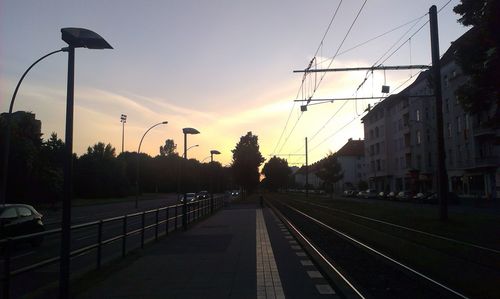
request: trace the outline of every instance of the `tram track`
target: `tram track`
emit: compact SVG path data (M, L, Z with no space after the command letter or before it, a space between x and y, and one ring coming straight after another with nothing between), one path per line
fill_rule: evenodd
M363 240L337 229L332 221L325 221L318 212L303 211L297 202L292 202L293 206L280 200L272 199L268 203L281 215L283 222L288 223L290 230L294 231L297 238L302 240L302 244L309 248L308 252L317 251L315 261L322 265L325 272L338 272L345 278L345 282L340 282L345 287L347 281L359 290L358 298L469 298L462 290L458 290L454 287L448 286L447 282L438 281L420 269L416 269L411 265L390 254L377 249ZM339 284L340 275L333 275L334 284ZM358 226L365 230L375 230L365 225ZM424 246L421 244L405 244L405 246ZM335 219L339 223L347 220ZM452 271L449 275L456 275ZM318 262L318 258L324 260Z

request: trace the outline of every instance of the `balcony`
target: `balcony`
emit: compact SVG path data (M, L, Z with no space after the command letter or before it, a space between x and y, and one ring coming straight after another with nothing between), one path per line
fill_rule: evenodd
M476 157L475 161L476 165L476 167L498 167L499 164L500 166L500 157L498 156L490 156L486 157Z

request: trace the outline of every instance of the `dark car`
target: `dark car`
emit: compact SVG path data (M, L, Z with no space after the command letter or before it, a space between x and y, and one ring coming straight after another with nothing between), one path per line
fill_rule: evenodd
M197 200L208 199L209 197L209 192L207 191L201 191L196 194L196 198Z
M386 199L388 194L388 192L382 192L384 191L380 192L379 192L377 196L377 198L382 199Z
M438 193L432 193L432 194L421 200L423 201L421 202L434 204L439 202ZM453 204L457 204L459 203L459 199L458 195L453 192L448 192L448 203Z
M389 192L386 196L386 198L390 200L394 200L399 192L397 192L391 191L393 192Z
M45 230L42 220L43 215L36 211L32 206L23 204L5 204L0 206L0 239L41 232ZM37 247L42 241L44 237L37 237L29 240L32 245Z
M184 197L188 198L187 199L187 203L194 202L196 199L196 194L194 193L186 193L186 194L181 196L180 201L182 203L184 203Z
M413 197L413 193L409 191L401 191L397 194L396 199L399 200L404 201L408 201L412 199Z

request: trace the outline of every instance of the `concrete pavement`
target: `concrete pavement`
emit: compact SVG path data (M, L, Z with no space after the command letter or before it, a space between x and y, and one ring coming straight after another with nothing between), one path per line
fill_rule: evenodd
M338 298L334 290L314 265L284 226L268 208L261 209L255 202L233 203L211 217L196 224L187 231L174 234L157 242L138 252L133 259L117 261L111 268L80 279L74 283L74 297L83 299L94 298Z

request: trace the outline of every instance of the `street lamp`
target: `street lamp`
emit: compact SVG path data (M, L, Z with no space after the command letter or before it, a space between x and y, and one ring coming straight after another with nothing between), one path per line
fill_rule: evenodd
M138 147L137 156L136 175L136 190L135 207L137 210L138 206L139 186L139 173L140 153L140 149L144 138L149 131L155 127L164 124L168 124L168 121L163 121L152 126L144 133L141 139Z
M187 150L188 152L187 143L187 135L191 133L193 135L201 133L199 131L193 128L183 128L184 140L184 159L187 160ZM187 230L187 200L186 190L184 190L184 194L183 206L182 210L183 214L183 230ZM186 185L184 188L185 189Z
M122 124L122 151L121 151L123 154L124 150L124 124L125 124L127 119L127 115L123 114L121 114L121 116L120 120Z
M69 47L65 47L58 50L49 53L43 56L30 65L26 71L23 74L17 84L11 100L8 113L6 117L6 127L4 147L3 163L2 176L0 195L0 203L3 204L7 203L6 197L7 195L7 184L8 168L10 147L11 125L11 117L14 103L20 86L23 80L29 71L39 62L47 57L60 52L67 52Z
M72 198L72 173L73 167L72 162L73 124L74 90L74 70L75 48L102 49L113 49L101 36L94 32L87 29L79 28L61 28L62 40L68 44L67 50L68 54L67 102L66 111L65 145L64 184L62 222L61 256L60 269L59 298L69 298L70 247L71 204Z
M211 193L210 202L210 209L212 214L213 212L213 173L210 178L210 195ZM222 154L217 150L211 150L210 152L211 164L213 161L213 157L214 153L216 155Z

